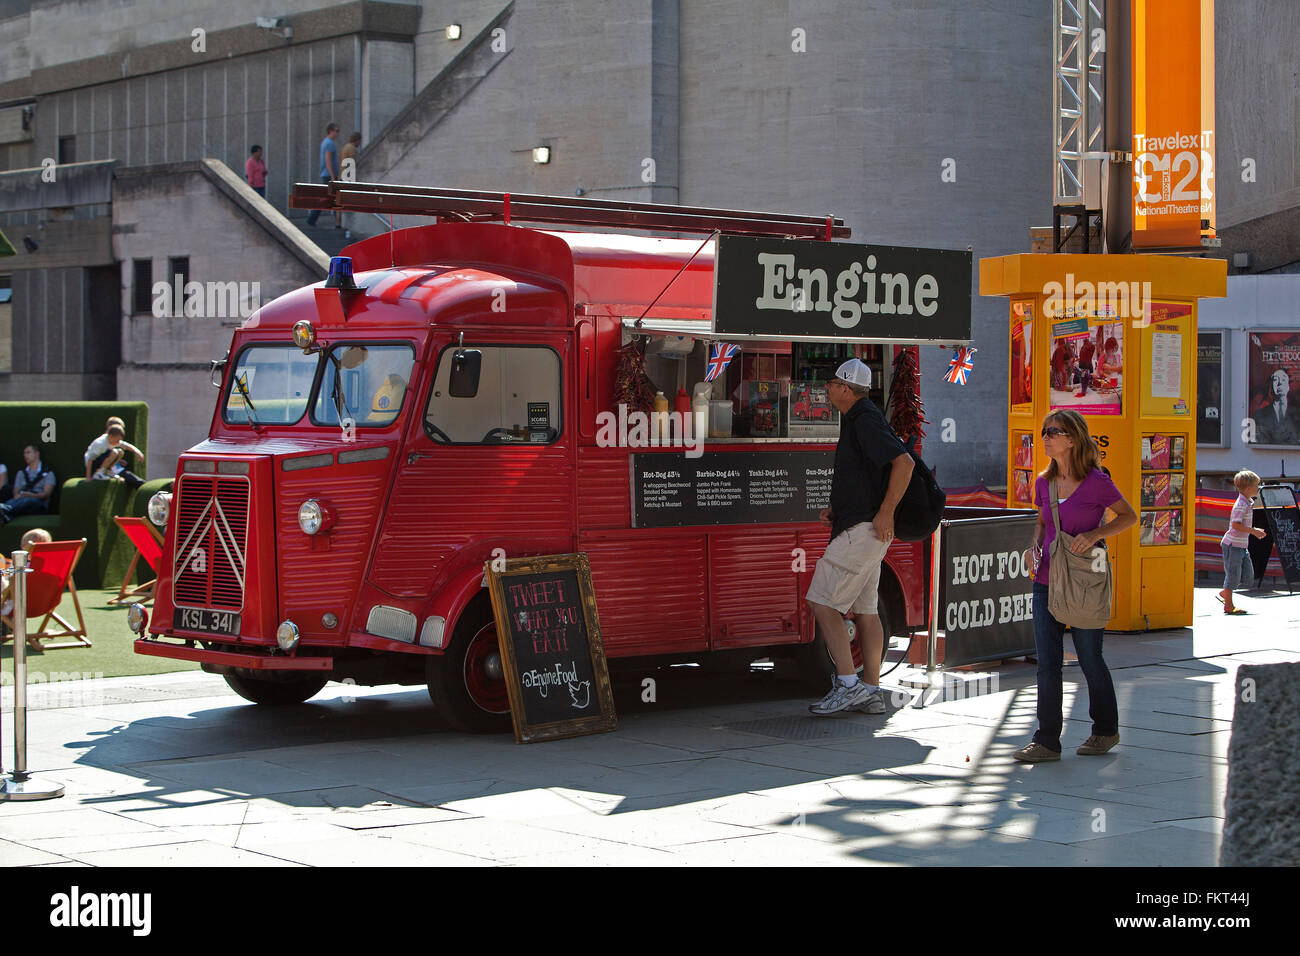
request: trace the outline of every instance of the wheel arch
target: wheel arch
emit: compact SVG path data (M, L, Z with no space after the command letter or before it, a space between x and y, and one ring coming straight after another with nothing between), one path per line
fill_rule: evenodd
M444 621L440 646L430 648L435 654L442 654L449 644L461 617L474 600L479 597L490 604L489 592L485 582L485 571L481 566L463 570L444 585L430 598L424 609L422 620L426 622L431 618L440 618Z

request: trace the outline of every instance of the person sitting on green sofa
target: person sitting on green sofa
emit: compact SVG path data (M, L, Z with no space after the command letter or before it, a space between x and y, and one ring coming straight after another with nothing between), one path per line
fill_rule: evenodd
M23 514L48 513L50 499L56 487L56 479L53 471L42 463L39 446L29 443L22 449L26 466L15 474L13 499L0 504L0 525L8 523L13 518Z

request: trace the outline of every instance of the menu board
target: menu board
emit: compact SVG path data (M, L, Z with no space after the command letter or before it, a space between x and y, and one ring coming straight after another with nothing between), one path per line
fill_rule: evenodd
M829 451L713 451L701 458L688 458L685 453L632 454L632 525L639 528L729 524L801 522L818 520L819 511L829 506L835 452Z
M617 723L586 554L569 554L507 560L503 571L494 571L490 562L486 570L517 742L524 743L612 730Z
M1277 550L1285 578L1289 585L1300 584L1300 508L1291 489L1283 486L1261 487L1261 501L1266 522L1272 541Z

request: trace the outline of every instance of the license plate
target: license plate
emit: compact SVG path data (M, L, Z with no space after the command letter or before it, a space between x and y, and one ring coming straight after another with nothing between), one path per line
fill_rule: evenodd
M240 628L240 617L238 613L201 609L178 608L178 627L191 631L229 635L238 635Z

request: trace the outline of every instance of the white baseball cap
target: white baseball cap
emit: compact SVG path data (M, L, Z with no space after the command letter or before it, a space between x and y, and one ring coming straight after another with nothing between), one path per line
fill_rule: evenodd
M857 358L850 359L839 366L835 373L835 378L850 384L864 388L870 388L872 377L871 368Z

